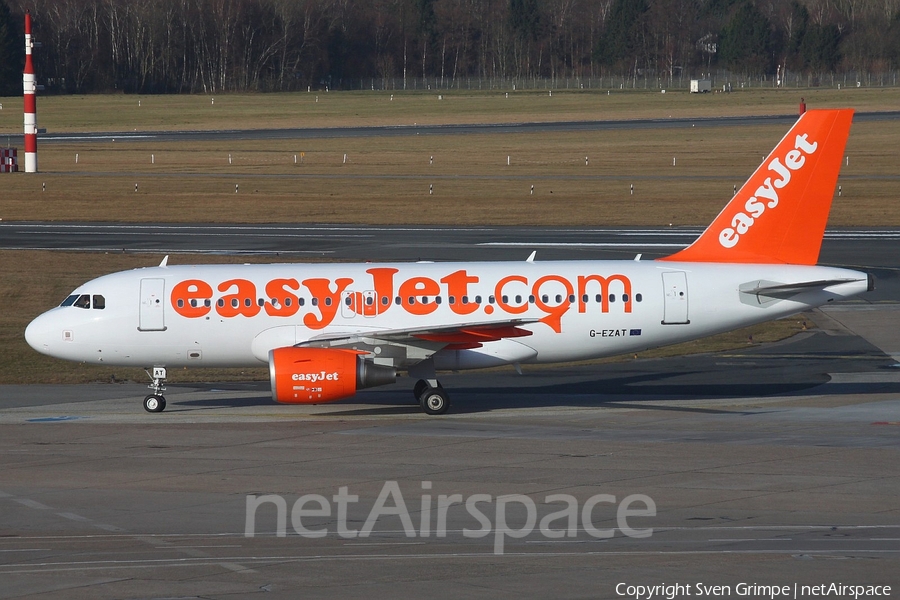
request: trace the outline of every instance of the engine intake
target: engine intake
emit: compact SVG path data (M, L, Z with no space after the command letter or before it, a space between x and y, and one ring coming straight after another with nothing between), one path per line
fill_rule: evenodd
M274 400L281 403L317 403L333 401L354 395L357 390L393 383L396 379L395 368L375 364L364 359L359 351L337 349L284 347L269 351L269 364L271 387Z

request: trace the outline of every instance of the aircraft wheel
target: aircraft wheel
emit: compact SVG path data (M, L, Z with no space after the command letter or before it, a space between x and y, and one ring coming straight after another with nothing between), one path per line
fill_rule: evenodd
M143 402L144 409L148 412L155 413L164 411L166 405L166 401L164 397L159 395L147 395Z
M446 413L449 408L449 399L447 393L441 388L427 388L420 398L420 405L425 413L429 415L440 415Z

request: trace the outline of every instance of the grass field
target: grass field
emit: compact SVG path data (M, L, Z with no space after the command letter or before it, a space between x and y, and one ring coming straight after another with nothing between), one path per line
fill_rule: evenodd
M784 126L685 128L572 133L455 135L193 143L127 142L70 142L39 145L40 175L10 174L0 178L0 220L41 220L239 222L338 222L391 224L706 225L784 133ZM795 113L802 93L810 106L852 106L860 110L892 110L900 105L900 88L865 89L751 90L725 94L630 92L525 92L441 93L393 93L372 92L336 93L316 93L223 95L214 99L204 96L83 96L42 98L38 121L52 131L124 131L430 123L506 122ZM900 173L900 120L855 125L846 151L850 161L842 173L842 196L835 201L831 225L900 225L900 213L890 201ZM0 132L20 133L22 117L19 99L8 98L0 115Z
M785 132L781 125L572 133L461 135L327 139L299 141L176 143L136 142L40 144L40 174L0 175L0 220L219 222L316 222L485 225L706 225ZM532 92L440 93L381 93L316 93L203 96L108 96L39 98L39 125L53 131L111 131L345 126L687 117L795 113L801 94L811 107L851 106L860 110L893 110L900 105L900 89L758 90L698 96L685 93L631 92ZM29 319L59 302L73 287L99 274L153 263L151 257L5 251L0 256L0 383L143 379L141 371L78 365L41 357L28 348L21 335ZM900 212L894 199L900 172L900 121L855 124L847 149L849 164L842 170L842 195L834 201L830 225L900 226ZM745 346L751 334L755 342L783 338L803 328L802 318L794 318L658 352L708 351ZM0 98L0 135L21 133L21 98ZM173 373L173 380L266 378L264 370ZM172 257L173 262L194 261L189 257ZM204 257L203 262L232 259Z
M457 135L326 139L319 140L179 143L121 142L48 144L41 148L39 175L11 174L0 177L0 219L9 220L227 222L326 222L390 224L673 225L704 225L711 220L784 133L783 126L764 126L570 133ZM899 120L855 125L847 150L849 164L842 169L842 196L835 199L831 220L832 226L900 225L900 212L893 200L900 170Z

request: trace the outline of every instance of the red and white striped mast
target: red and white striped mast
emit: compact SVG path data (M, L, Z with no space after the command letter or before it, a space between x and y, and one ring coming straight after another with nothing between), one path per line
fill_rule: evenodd
M36 111L36 81L32 59L32 51L34 44L32 37L32 21L30 11L25 12L25 50L26 54L23 75L24 101L24 133L25 155L25 173L37 173L37 134Z

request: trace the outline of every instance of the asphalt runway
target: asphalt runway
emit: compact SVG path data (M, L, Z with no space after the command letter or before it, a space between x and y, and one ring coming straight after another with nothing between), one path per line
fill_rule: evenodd
M897 467L900 435L900 304L896 303L896 230L830 230L822 258L843 265L877 265L879 292L811 314L817 327L783 342L716 354L553 368L527 368L522 377L509 369L441 376L454 404L449 415L429 419L413 404L409 380L332 404L302 407L273 404L266 383L170 386L167 411L152 416L139 407L147 388L136 383L75 386L0 386L0 598L232 597L260 593L286 598L555 597L617 598L617 585L672 583L736 586L749 581L765 585L900 584L900 471ZM244 253L339 259L522 259L534 249L547 258L624 258L645 250L648 258L673 251L695 237L700 230L482 228L477 229L328 226L115 225L23 223L0 226L2 246L144 252ZM561 508L562 497L575 511L539 527ZM620 521L618 512L628 498L637 515ZM371 520L368 536L353 535ZM339 517L339 501L346 503L346 520Z
M797 114L735 117L719 117L540 122L431 125L412 125L360 127L306 128L193 131L86 132L57 133L51 132L38 136L41 143L52 143L104 141L195 141L267 140L284 139L307 139L353 137L428 135L460 135L494 133L539 133L559 131L599 131L620 129L675 128L737 126L776 124L790 125L796 121ZM900 111L888 111L870 112L861 111L854 114L854 122L893 120L900 117ZM19 146L22 142L22 135L7 136Z
M412 405L411 381L363 392L351 400L317 406L274 405L264 384L171 386L167 412L149 415L140 408L143 385L0 386L0 598L228 598L260 593L277 598L461 598L615 598L617 584L672 584L739 585L887 584L900 585L900 471L897 466L900 425L900 368L884 351L849 328L872 326L866 305L817 314L818 328L781 343L720 354L584 366L453 374L442 379L454 399L451 414L430 419ZM881 309L877 320L895 341L900 311ZM570 537L568 516L539 525L570 502L576 505ZM628 498L630 514L621 522L618 511Z
M138 224L1 222L0 227L0 250L21 249L148 253L148 264L165 254L176 253L197 254L196 262L203 262L203 254L252 254L272 256L272 261L325 260L380 262L422 260L448 261L497 260L525 260L532 251L537 251L537 260L581 260L634 259L638 253L646 260L670 254L691 243L703 230L697 227L659 228L417 227L394 227L304 224L289 225L213 224ZM876 291L867 295L869 302L892 302L900 299L900 281L898 277L900 228L834 229L826 231L820 258L821 264L865 270L876 275Z

